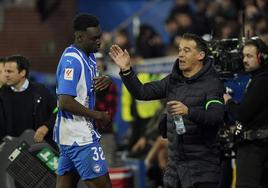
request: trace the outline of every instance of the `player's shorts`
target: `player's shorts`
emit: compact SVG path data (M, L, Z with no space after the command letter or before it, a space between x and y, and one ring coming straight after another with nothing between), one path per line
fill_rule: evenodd
M76 170L80 176L82 180L86 180L91 179L102 176L108 172L108 167L106 162L105 159L103 151L99 143L98 142L94 143L82 146L72 146L60 145L60 154L57 172L58 176L62 176L66 173L71 171L75 172Z

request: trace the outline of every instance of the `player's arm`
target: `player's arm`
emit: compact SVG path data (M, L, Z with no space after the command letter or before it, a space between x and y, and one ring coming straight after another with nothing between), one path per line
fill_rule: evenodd
M108 113L92 110L91 110L88 108L87 108L75 100L73 96L67 95L59 95L59 107L61 110L69 112L75 115L82 116L89 118L99 120L103 120L101 119L106 118L107 114Z
M59 106L60 109L64 111L69 112L75 115L81 116L92 119L101 120L104 124L105 125L109 122L111 121L110 117L106 112L102 112L91 110L88 108L79 103L75 98L77 95L76 90L81 74L82 69L81 66L80 62L76 59L71 57L67 57L62 59L61 60L61 66L58 68L57 73L57 91Z

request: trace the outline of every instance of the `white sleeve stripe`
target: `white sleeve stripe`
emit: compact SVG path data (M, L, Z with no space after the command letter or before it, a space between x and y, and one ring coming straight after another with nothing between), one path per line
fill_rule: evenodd
M89 55L89 59L96 64L96 60L95 62Z
M63 56L70 56L75 58L82 64L83 64L83 60L82 59L77 53L71 52L69 53L67 53Z
M85 63L88 68L89 69L91 73L91 75L92 79L95 75L94 74L94 70L93 72L94 68L93 66L88 64L89 63ZM76 49L75 50L79 53L80 57L81 58L86 62L87 62L84 58L81 52ZM89 58L92 60L90 57Z

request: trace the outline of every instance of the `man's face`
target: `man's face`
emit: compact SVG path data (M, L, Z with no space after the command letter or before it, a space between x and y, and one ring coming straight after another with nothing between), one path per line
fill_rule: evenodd
M196 42L192 40L189 40L183 39L180 41L179 50L179 67L181 71L190 72L195 69L196 66L200 66L200 62L198 62L204 58L204 54L203 52L201 53L196 47ZM203 55L201 54L203 53Z
M259 68L260 68L260 63L258 62L257 53L257 48L255 46L251 45L248 45L243 48L243 60L244 68L246 72L250 72L255 70Z
M97 27L91 27L87 28L87 29L83 34L83 45L86 50L87 53L96 53L99 49L101 45L101 36L102 32L99 26Z
M4 67L4 63L0 63L0 86L4 85L6 82L5 72Z
M5 65L5 71L6 81L6 85L12 86L16 86L17 85L24 80L25 76L25 72L24 70L20 72L19 71L17 67L17 63L15 62L6 62Z

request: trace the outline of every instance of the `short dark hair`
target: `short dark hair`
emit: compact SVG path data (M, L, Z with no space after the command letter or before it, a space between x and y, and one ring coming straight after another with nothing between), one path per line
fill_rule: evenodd
M208 47L206 41L199 36L195 34L189 33L185 33L184 35L183 33L182 39L191 40L195 41L196 43L197 49L201 51L204 51L205 53L205 57L207 56L208 52Z
M93 15L88 14L84 13L80 13L82 14L79 14L74 18L73 23L73 27L74 31L87 31L85 30L89 27L95 27L99 26L99 22L97 18Z
M26 72L25 78L26 77L28 77L29 73L30 64L28 59L25 57L21 55L13 55L8 57L7 56L5 63L12 62L16 62L17 64L17 68L19 72L23 71L24 69Z
M0 57L0 63L5 63L6 59L6 57Z
M259 38L253 38L255 39L250 39L245 42L244 46L248 46L251 45L256 47L257 51L258 54L259 52L262 53L267 54L267 45Z

